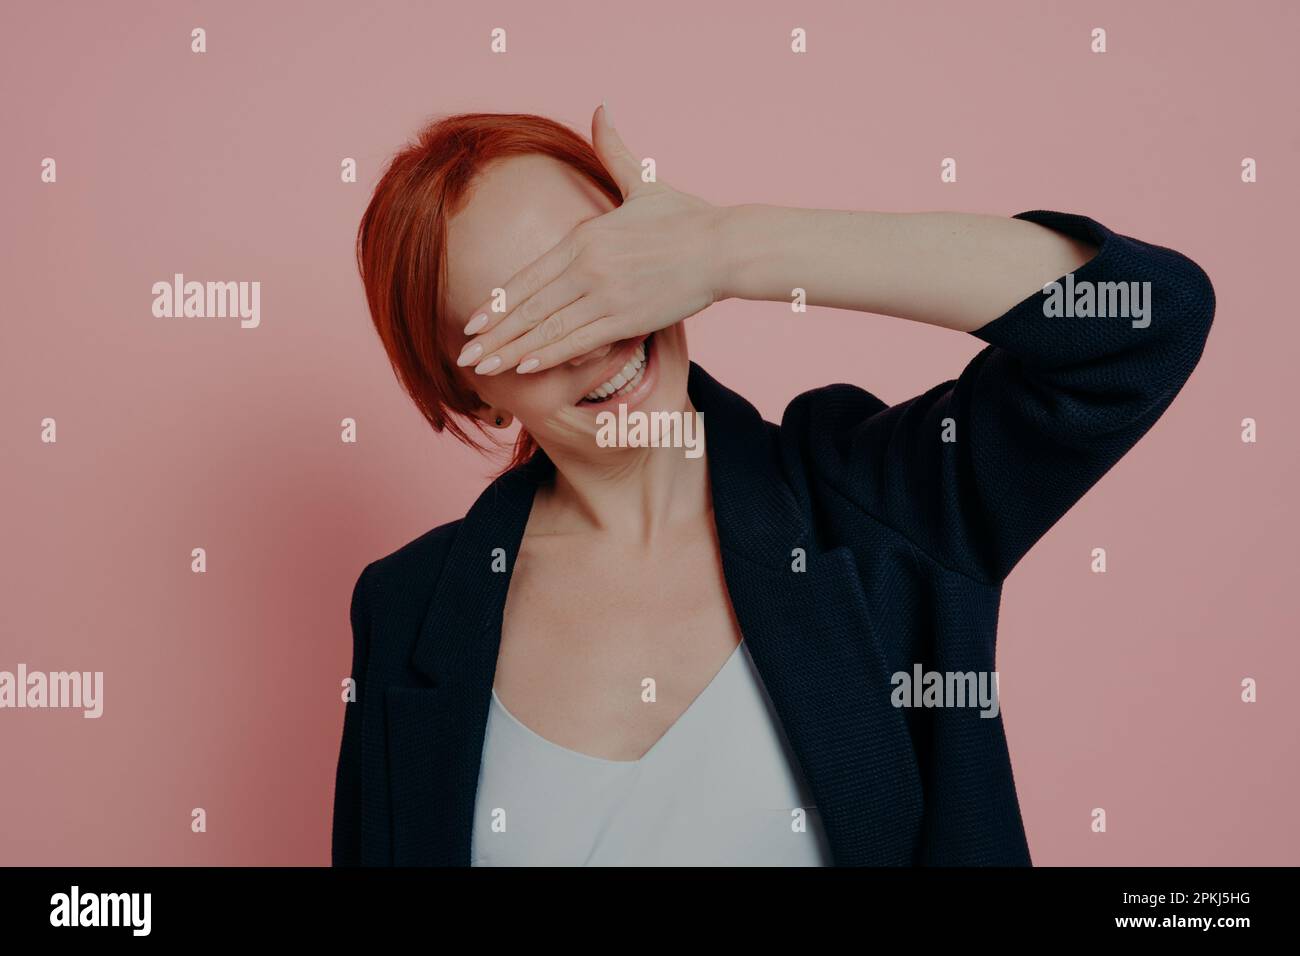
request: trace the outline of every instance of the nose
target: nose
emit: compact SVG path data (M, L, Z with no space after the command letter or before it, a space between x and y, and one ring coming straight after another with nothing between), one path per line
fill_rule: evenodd
M601 346L588 352L569 360L569 364L575 367L581 366L587 362L600 359L607 355L613 347L612 343Z

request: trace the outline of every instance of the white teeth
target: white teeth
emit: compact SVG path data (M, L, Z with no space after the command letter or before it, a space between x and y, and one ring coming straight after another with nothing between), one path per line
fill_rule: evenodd
M617 392L627 393L639 383L645 363L645 350L644 341L637 345L632 357L618 373L611 379L603 383L584 397L592 401L599 401Z

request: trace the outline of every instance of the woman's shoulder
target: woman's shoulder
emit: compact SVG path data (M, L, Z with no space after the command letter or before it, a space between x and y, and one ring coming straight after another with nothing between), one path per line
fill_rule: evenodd
M774 437L780 446L787 473L792 470L802 473L804 478L811 478L813 474L825 478L846 470L852 470L855 464L853 451L859 430L870 425L880 413L889 410L889 404L860 386L844 383L834 383L801 392L786 404Z
M395 583L398 588L407 589L412 583L436 581L458 529L463 521L462 517L437 526L423 533L390 552L372 560L362 571L360 577L364 578L368 575L373 583L372 587L383 589Z
M801 392L788 403L782 415L781 428L782 438L788 441L793 436L812 431L832 431L855 424L888 407L888 403L858 385L845 383L832 383Z

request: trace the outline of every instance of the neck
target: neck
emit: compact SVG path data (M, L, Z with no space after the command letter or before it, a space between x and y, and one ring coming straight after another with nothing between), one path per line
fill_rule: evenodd
M556 467L554 484L538 490L536 511L531 529L544 534L595 532L612 534L653 546L666 531L710 514L712 505L706 453L695 458L687 458L679 447L606 449L598 461L551 456Z

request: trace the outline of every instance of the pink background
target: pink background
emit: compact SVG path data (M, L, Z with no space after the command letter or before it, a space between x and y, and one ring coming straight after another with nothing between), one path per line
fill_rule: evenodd
M1182 250L1208 270L1218 292L1218 316L1202 363L1159 425L1033 550L1005 589L999 660L1004 711L1031 849L1038 864L1276 864L1300 862L1296 608L1297 435L1294 372L1300 329L1287 277L1295 275L1297 16L1293 3L631 3L41 2L3 4L0 71L6 102L0 188L6 235L0 419L4 440L0 669L105 671L105 716L87 721L76 711L0 711L0 864L325 864L350 645L347 611L352 584L364 564L466 510L495 464L432 434L397 385L368 318L352 256L355 227L384 161L430 116L464 110L540 112L588 131L602 97L632 151L655 158L663 180L713 201L892 210L949 209L1010 214L1035 207L1087 213L1118 231ZM962 334L871 315L730 300L689 321L694 359L773 418L799 390L847 380L897 402L957 373L982 344ZM154 319L150 286L172 277L262 282L262 327L241 330L237 319ZM788 52L793 26L809 30L809 54ZM489 53L489 30L507 28L509 53ZM340 443L339 421L357 418L360 443ZM1107 548L1109 573L1089 572L1090 549ZM1089 52L1092 27L1108 29L1109 53ZM208 53L189 52L191 27L207 28ZM1244 676L1259 680L1259 703L1239 702ZM207 809L208 833L190 833L190 808ZM58 419L58 444L38 440L43 417ZM358 160L359 183L339 182L342 158ZM1258 419L1259 443L1241 443L1240 420ZM1090 833L1091 808L1107 809L1108 833ZM940 183L939 162L957 158L958 183ZM1258 183L1239 181L1244 156L1259 161ZM194 546L208 549L207 574L189 571ZM58 160L58 184L39 181L45 156Z

